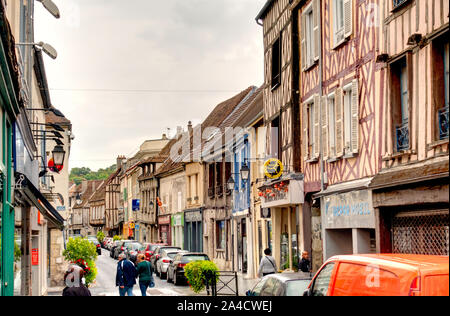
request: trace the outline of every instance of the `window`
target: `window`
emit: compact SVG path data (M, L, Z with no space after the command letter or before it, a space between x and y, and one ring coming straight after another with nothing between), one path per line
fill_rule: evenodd
M334 263L330 263L324 267L320 272L317 277L316 277L312 286L311 292L312 296L327 296L331 278L332 274L335 265Z
M395 139L394 144L395 144L394 149L398 152L410 149L409 124L409 113L410 109L409 100L410 82L409 78L411 69L408 65L410 59L409 55L390 65L391 71L390 73L391 77L391 105L392 121Z
M319 110L320 102L320 97L316 95L306 102L303 107L303 126L304 158L305 160L318 158L320 154L319 144L320 122Z
M268 278L260 294L260 296L273 296L273 292L276 285L276 280L273 278Z
M274 158L281 159L281 138L280 121L280 117L276 117L272 122L271 125L271 148L270 152L273 159Z
M209 183L208 190L208 195L209 197L213 197L215 193L214 192L215 174L215 164L213 163L211 164L209 164L209 173L208 171L209 180L208 185Z
M409 1L410 0L393 0L393 9L396 9L405 3Z
M334 39L335 45L339 44L340 43L345 39L344 32L344 6L343 4L344 0L334 0Z
M301 23L300 28L301 44L301 48L302 68L304 71L308 69L312 66L319 60L320 56L319 46L320 42L319 26L320 0L313 0L310 6L307 7L303 12L300 19Z
M216 245L217 249L221 250L225 250L226 248L226 244L225 225L225 221L217 221L216 224L216 233L217 241Z
M351 86L349 87L344 88L344 92L343 96L344 100L343 104L344 106L344 153L348 153L350 151L351 145L351 132L352 128L351 123L352 109L351 111L352 103Z
M257 284L253 289L251 292L252 292L252 296L260 296L260 294L263 288L266 283L266 280L268 279L264 279L262 280L258 283Z
M282 57L282 51L281 38L281 34L280 36L274 43L272 47L272 66L271 81L271 85L272 89L276 89L281 83L281 79Z
M434 135L435 140L443 140L449 138L449 126L448 122L449 110L449 50L448 33L447 33L432 42L433 76L432 82L433 86L433 113L436 113L435 118L436 121L433 125L436 131Z

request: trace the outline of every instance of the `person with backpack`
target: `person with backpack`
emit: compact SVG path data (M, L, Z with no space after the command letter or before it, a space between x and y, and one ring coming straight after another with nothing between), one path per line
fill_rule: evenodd
M139 284L142 295L143 296L147 296L146 292L149 287L151 288L154 287L153 271L152 270L150 262L146 261L145 259L145 255L140 253L137 257L137 274L139 278Z
M119 260L117 268L116 280L116 284L119 288L119 293L121 297L126 295L130 296L134 296L133 293L133 288L136 283L137 272L135 265L131 261L127 260L125 254L121 253L119 256Z
M264 276L277 273L277 268L275 259L271 256L271 251L269 248L264 251L265 255L261 260L258 272L259 277L260 276Z

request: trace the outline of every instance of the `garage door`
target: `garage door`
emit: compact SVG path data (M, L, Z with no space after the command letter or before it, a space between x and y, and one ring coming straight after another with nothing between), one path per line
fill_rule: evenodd
M436 255L449 255L449 209L446 210L425 211L407 212L402 212L398 213L394 216L392 224L393 253L415 254Z

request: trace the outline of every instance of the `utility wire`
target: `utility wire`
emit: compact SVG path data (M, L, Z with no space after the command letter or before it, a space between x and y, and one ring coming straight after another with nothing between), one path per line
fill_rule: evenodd
M51 88L50 91L56 91L79 92L102 92L125 93L231 93L240 92L240 90L181 90L159 89L81 89L59 88Z

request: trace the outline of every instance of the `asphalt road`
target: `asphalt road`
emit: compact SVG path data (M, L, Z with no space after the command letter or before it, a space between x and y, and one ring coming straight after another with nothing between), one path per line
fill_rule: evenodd
M118 261L111 258L108 250L102 249L102 255L98 256L96 263L98 272L96 283L91 286L90 289L92 296L119 296L119 291L115 284L115 280ZM149 296L192 296L196 294L186 285L176 286L158 278L155 274L154 276L155 284L155 288L148 289L147 294ZM134 287L133 292L135 296L141 296L141 294L138 283Z

